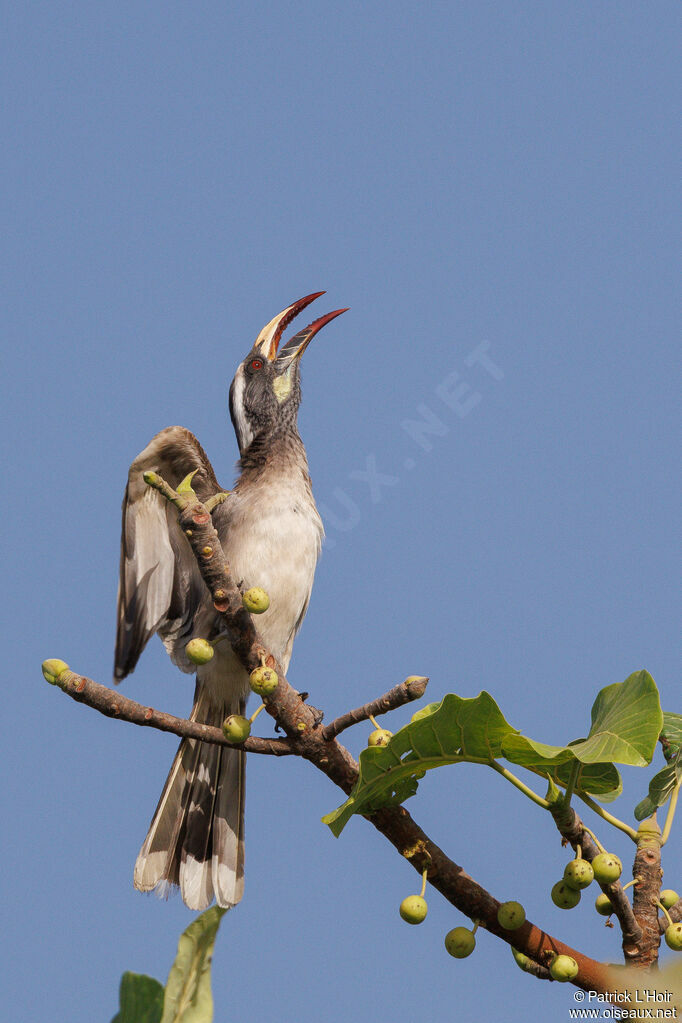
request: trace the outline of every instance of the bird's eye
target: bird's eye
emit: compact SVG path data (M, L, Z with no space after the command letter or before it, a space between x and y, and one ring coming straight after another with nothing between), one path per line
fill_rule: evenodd
M250 361L250 369L257 371L262 369L264 364L261 359L256 358Z

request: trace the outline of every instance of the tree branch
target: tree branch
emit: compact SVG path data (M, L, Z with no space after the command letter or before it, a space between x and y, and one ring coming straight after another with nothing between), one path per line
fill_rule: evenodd
M633 897L633 910L642 927L643 937L636 954L630 959L631 963L639 968L649 968L657 962L660 942L658 898L659 900L662 876L661 861L661 833L654 816L651 820L643 822L639 830L640 837L638 843L633 868L633 876L637 877L639 883L635 885Z
M276 691L264 700L266 708L293 741L291 750L309 761L349 795L358 777L358 767L350 753L334 738L327 738L315 712L288 683L279 664L260 639L250 615L243 606L240 592L231 577L220 542L209 513L194 497L175 502L172 493L169 497L177 507L180 525L190 544L224 630L239 661L249 673L264 661L278 673L279 681ZM610 997L613 993L613 980L607 967L571 948L527 920L521 927L513 931L504 930L497 921L499 902L444 853L418 826L403 806L382 808L366 817L409 862L420 875L426 870L429 882L454 906L481 926L543 966L557 954L573 956L580 969L572 984L586 990L592 990ZM59 675L58 684L74 698L86 703L83 694L98 685L69 671ZM122 717L123 698L115 694L115 704L106 696L97 708L109 716ZM157 712L142 707L142 723L149 725ZM243 748L248 750L254 739L248 739Z
M620 881L614 883L600 886L611 902L614 913L618 920L622 931L622 946L626 961L632 961L639 953L643 934L632 907ZM600 850L589 832L585 828L581 819L571 805L567 807L563 800L551 805L552 816L563 839L571 845L575 851L580 845L583 857L590 862L599 854Z
M395 686L383 695L359 708L350 711L338 717L322 729L322 736L327 741L332 740L343 731L351 726L376 715L386 713L414 700L420 699L424 694L429 678L414 676Z
M142 726L148 726L186 738L196 739L224 746L243 748L248 752L278 756L292 755L296 752L294 743L291 739L250 737L242 744L229 743L220 728L181 718L143 705L123 696L118 691L66 669L54 683L77 702L83 703L105 715Z

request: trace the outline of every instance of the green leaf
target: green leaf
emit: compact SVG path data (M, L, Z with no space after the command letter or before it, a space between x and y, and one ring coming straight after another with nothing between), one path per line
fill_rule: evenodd
M635 766L646 766L653 757L663 720L658 694L654 681L645 670L632 674L625 682L609 685L599 692L592 709L592 725L587 738L575 740L566 746L552 746L532 740L524 736L509 736L503 743L503 755L512 762L527 767L551 771L561 765L578 760L582 765L611 763L620 763ZM581 773L583 790L586 772Z
M663 717L663 723L662 732L669 743L678 746L682 746L682 715L669 712L664 712Z
M532 740L522 735L511 735L503 742L503 755L509 762L526 768L552 780L561 787L565 788L571 774L573 765L580 758L573 752L575 748L572 744L566 747L552 746ZM612 763L580 764L575 783L575 789L597 797L603 802L612 801L622 793L622 783L619 772ZM580 744L586 740L579 740Z
M614 762L635 766L645 766L652 760L663 719L657 688L647 671L632 673L624 682L610 685L600 691L594 703L591 714L591 727L587 738L575 740L565 746L551 746L520 735L510 735L503 741L503 756L512 763L542 773L565 786L575 762L580 764L574 790L598 797L603 803L615 799L622 792L622 783Z
M119 991L119 1011L111 1023L160 1023L162 1017L164 998L164 989L160 982L154 978L144 975L127 972L122 975Z
M227 910L214 906L196 918L180 937L176 959L170 971L166 987L161 1023L211 1023L213 1016L213 1005L210 970L214 944L221 919Z
M322 819L337 837L353 814L370 812L384 806L402 802L416 791L419 778L427 770L447 764L470 761L488 763L500 755L503 738L515 732L514 728L506 721L493 698L485 691L475 698L462 698L455 694L447 694L440 703L430 705L417 712L410 723L395 733L386 746L365 748L360 755L358 780L346 802Z
M565 787L576 763L580 765L575 780L575 791L597 797L603 802L615 799L622 791L621 779L615 763L643 766L651 762L663 721L657 688L649 673L643 670L632 674L624 682L610 685L600 690L592 708L590 734L565 746L548 745L522 735L506 721L494 699L484 691L471 700L450 693L438 704L429 705L416 713L410 723L396 733L385 747L372 747L361 751L358 779L348 799L342 805L322 819L337 837L353 814L371 812L385 806L400 803L416 792L419 778L429 769L464 762L488 764L502 757ZM674 715L668 715L672 727L678 727Z
M622 779L616 767L611 763L582 764L578 771L575 786L575 790L597 798L600 803L610 802L618 798L622 792ZM568 763L558 766L550 775L556 782L565 788L571 773L572 763Z
M576 755L583 763L608 761L635 766L646 766L652 760L663 722L658 691L653 679L645 669L632 674L622 683L615 683L601 690L592 708L592 725L589 735Z
M650 817L659 807L664 805L669 799L682 778L682 751L678 751L673 760L650 780L648 795L636 805L634 813L635 818L640 821Z

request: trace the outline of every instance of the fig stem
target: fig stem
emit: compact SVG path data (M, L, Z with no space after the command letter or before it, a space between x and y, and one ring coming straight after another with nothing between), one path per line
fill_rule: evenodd
M422 884L420 892L420 897L424 897L426 886L427 876L427 872L428 868L424 868L422 875Z
M538 805L544 809L549 810L550 806L549 802L538 795L510 771L495 761L492 761L488 764L496 771Z
M564 795L564 804L567 808L569 807L578 777L581 764L576 758L572 764Z
M255 719L261 712L261 711L265 709L265 704L261 703L260 705L248 719L251 724L253 723Z
M637 831L604 809L590 797L583 793L579 793L579 798L584 802L599 816L616 828L620 830L630 837L636 845L638 842L638 835ZM595 838L595 841L602 852L606 851Z
M671 796L667 814L661 838L661 846L665 844L669 838L677 805L682 778L677 784Z
M583 824L582 827L585 833L586 833L592 838L596 845L600 853L604 853L607 851L593 832Z
M374 725L375 729L379 729L380 727L374 716L370 714L369 717L370 722Z
M655 900L655 905L660 908L663 912L668 922L668 926L673 926L673 921L671 917L667 910L660 900Z

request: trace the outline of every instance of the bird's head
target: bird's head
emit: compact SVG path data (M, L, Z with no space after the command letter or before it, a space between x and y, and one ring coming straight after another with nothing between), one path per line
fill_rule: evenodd
M315 320L278 349L283 333L292 320L315 299L325 293L319 292L307 296L295 302L277 315L262 329L251 350L238 368L230 388L229 401L230 413L242 456L254 438L265 431L271 432L282 426L295 427L297 414L301 399L300 380L300 359L307 346L320 329L346 309L335 310Z

